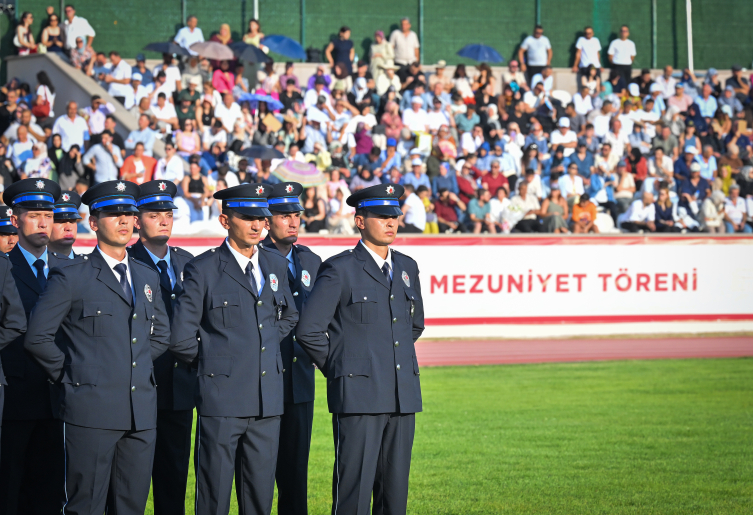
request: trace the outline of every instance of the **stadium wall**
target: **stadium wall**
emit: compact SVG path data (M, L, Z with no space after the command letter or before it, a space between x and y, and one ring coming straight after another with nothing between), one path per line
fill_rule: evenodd
M536 18L536 1L479 0L469 3L446 0L383 0L375 2L362 0L259 0L259 17L265 34L284 34L322 51L341 25L350 25L358 56L367 59L374 31L380 29L388 33L397 26L401 17L407 16L412 19L414 28L423 38L423 63L430 64L444 58L451 64L465 62L454 54L466 44L480 42L493 46L508 60L516 53L519 43L532 31ZM134 57L146 43L170 39L181 25L184 4L187 14L196 14L206 37L218 30L221 23L230 23L234 41L240 39L253 15L253 0L226 0L204 1L184 0L105 2L98 0L75 0L78 14L87 18L97 32L94 48L103 51L118 49L124 57ZM592 25L604 48L603 58L606 65L606 46L617 36L621 24L629 24L637 49L636 67L650 67L652 54L652 0L540 0L541 22L554 47L554 67L571 67L574 54L574 43L585 25ZM753 15L753 3L749 0L693 0L693 23L695 68L702 69L710 67L727 68L734 63L749 67L753 58L753 32L748 28ZM668 64L678 67L687 66L686 16L684 0L657 0L657 67ZM17 12L30 11L35 15L34 32L39 33L49 0L17 0Z

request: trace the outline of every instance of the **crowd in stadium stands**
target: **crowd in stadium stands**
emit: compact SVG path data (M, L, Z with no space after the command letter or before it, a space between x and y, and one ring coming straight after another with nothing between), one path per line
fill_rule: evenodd
M310 163L326 176L326 184L305 190L303 218L307 232L354 233L353 211L344 201L352 192L378 183L395 182L406 186L400 230L411 233L608 232L753 232L753 152L749 128L753 126L753 92L740 66L732 66L732 76L723 83L713 68L702 77L667 66L658 77L645 68L634 75L632 65L636 52L627 25L605 51L589 26L577 41L574 67L578 90L573 94L555 90L551 64L554 50L540 25L523 42L499 83L485 62L474 71L460 63L450 75L443 60L429 74L419 63L419 41L407 18L388 36L377 29L368 59L357 59L349 27L343 27L324 52L328 64L318 66L313 76L300 83L290 62L280 75L272 62L261 66L235 61L211 62L193 54L184 58L167 54L160 65L150 70L141 54L132 68L115 52L94 52L95 30L67 4L62 24L51 7L37 44L31 30L32 14L23 13L14 41L21 55L43 51L60 53L109 92L136 117L139 126L124 139L116 131L115 106L95 95L88 106L55 104L56 89L43 70L34 86L13 79L2 88L0 176L5 185L24 177L56 178L63 188L82 191L94 183L119 178L140 183L154 178L175 181L183 195L182 217L192 222L208 221L219 214L212 192L244 182L276 183L273 172L282 160L245 159L240 152L253 145L277 148L288 160ZM174 37L185 48L205 38L195 16ZM239 96L250 92L273 96L283 106L272 112L266 103L238 103ZM263 48L260 23L252 19L242 41ZM228 24L221 27L210 39L225 44L233 42ZM152 157L157 139L165 143L165 157Z

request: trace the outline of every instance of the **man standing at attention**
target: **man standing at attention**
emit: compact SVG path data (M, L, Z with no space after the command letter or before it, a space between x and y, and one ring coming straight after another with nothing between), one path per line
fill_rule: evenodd
M315 385L313 363L297 343L295 334L292 330L281 342L281 351L283 364L284 398L285 407L281 422L276 474L278 493L278 514L283 515L307 515L307 475L313 417ZM295 244L300 227L300 218L303 208L299 199L303 189L299 183L285 182L273 186L268 202L272 216L267 218L268 235L261 245L266 249L279 252L288 261L288 279L296 307L300 313L312 290L321 262L320 258L307 247Z
M0 204L0 253L4 254L7 256L17 243L18 239L18 232L16 227L12 223L11 219L12 213L12 209L5 205Z
M620 74L623 78L626 84L630 84L632 77L632 64L636 55L636 48L634 42L629 39L629 26L623 25L620 30L620 37L611 42L608 49L608 57L614 72Z
M55 203L53 211L53 224L48 247L55 257L72 259L76 256L72 249L77 237L78 223L82 218L79 212L81 201L79 194L74 191L65 191L61 193L59 200Z
M397 235L398 217L402 214L398 199L403 195L403 187L395 184L382 184L361 190L348 198L348 204L356 208L355 223L363 238L355 247L325 261L296 331L297 341L327 378L329 410L332 414L335 459L333 479L333 513L368 515L373 491L373 513L407 513L408 482L415 425L415 413L422 411L418 365L414 345L424 330L424 315L417 264L410 258L388 247Z
M215 192L214 197L222 201L222 213L218 219L229 234L221 245L198 256L184 267L183 291L175 307L171 337L173 343L183 346L200 338L199 345L195 458L196 482L195 512L199 514L228 514L234 475L240 515L270 514L272 508L281 419L284 409L283 376L286 372L279 344L293 329L299 318L288 280L288 261L278 251L265 249L259 243L267 218L271 216L267 201L272 188L266 184L244 184Z
M190 457L196 372L170 352L166 352L154 361L154 373L157 384L157 429L154 462L152 472L154 507L155 515L183 515L185 508L185 497ZM155 181L141 184L136 202L139 212L134 224L139 232L139 240L127 249L130 256L149 266L159 274L159 289L170 321L172 321L176 298L182 291L184 267L194 256L181 248L167 246L173 227L173 209L177 209L173 201L178 188L172 181Z
M520 47L518 53L518 57L521 67L521 71L525 72L528 84L530 84L534 75L541 73L546 66L551 66L552 55L553 55L551 44L548 38L543 35L545 29L540 25L535 25L533 36L526 37Z
M60 262L50 273L48 284L30 320L24 347L45 371L57 390L65 451L63 513L75 514L96 513L143 514L149 493L156 432L157 398L153 362L168 349L189 363L196 356L197 340L188 341L181 347L169 347L169 323L161 295L156 294L160 278L150 267L128 256L126 246L132 237L138 185L121 181L109 181L89 189L81 200L90 207L89 223L97 238L97 247L89 254Z

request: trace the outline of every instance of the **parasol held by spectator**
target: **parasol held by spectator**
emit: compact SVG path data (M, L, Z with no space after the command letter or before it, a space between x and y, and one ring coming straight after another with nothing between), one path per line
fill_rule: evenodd
M306 60L307 54L301 45L296 41L286 36L280 35L269 35L262 40L262 44L267 47L269 50L289 58L294 59Z
M285 106L278 100L269 95L265 95L253 93L245 93L236 100L240 104L245 102L249 102L251 107L254 109L258 108L258 102L266 102L269 111L279 111Z
M177 44L171 41L166 42L157 42L151 43L147 45L142 49L145 51L151 51L163 54L172 54L188 56L189 54L188 50Z
M468 58L479 62L500 63L504 61L503 57L493 48L489 46L481 44L471 44L464 47L456 53L458 56Z
M283 153L273 148L262 146L252 146L241 151L240 155L248 158L265 160L282 159L286 159Z
M200 56L208 59L221 61L224 60L231 60L235 59L233 52L227 45L214 41L210 41L206 42L198 42L191 45L190 49L199 54Z
M254 45L249 44L239 41L231 44L229 47L237 58L243 61L251 64L264 63L270 61L270 58L259 48Z
M284 182L295 182L299 183L305 188L326 184L327 180L326 176L312 163L304 163L293 160L286 160L279 165L276 169L272 171L272 175Z

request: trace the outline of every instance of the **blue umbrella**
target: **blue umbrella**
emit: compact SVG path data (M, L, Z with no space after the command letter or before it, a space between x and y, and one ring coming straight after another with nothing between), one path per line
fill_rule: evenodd
M229 47L237 58L248 63L253 64L268 62L270 59L263 51L254 45L248 44L240 41L230 44Z
M492 47L481 44L472 44L464 47L459 51L457 53L458 56L464 57L481 62L500 63L504 61L503 57Z
M269 48L269 50L287 57L294 59L306 60L307 54L301 45L296 41L286 36L280 35L268 35L260 42Z
M280 110L284 107L281 102L268 95L264 95L255 93L245 93L238 98L238 103L249 102L252 108L256 109L258 106L258 102L267 102L267 108L271 111L276 111Z

